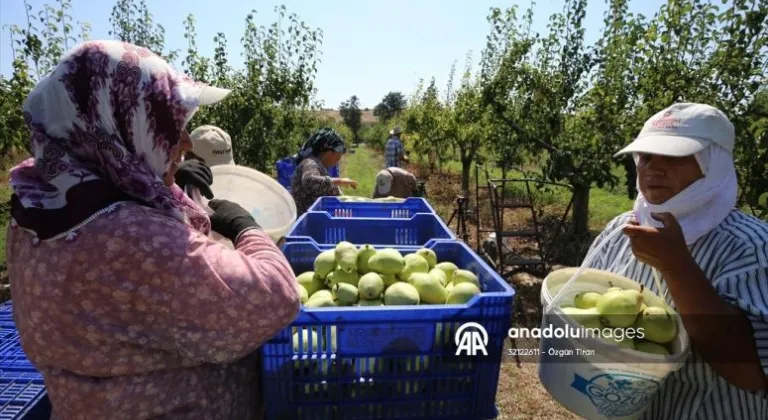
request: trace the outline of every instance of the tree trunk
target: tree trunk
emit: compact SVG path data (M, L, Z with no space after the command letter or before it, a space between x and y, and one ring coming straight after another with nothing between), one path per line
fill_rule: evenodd
M589 232L589 203L590 185L574 185L574 196L572 218L572 231L574 235L578 236L586 234Z
M462 186L462 192L465 197L469 198L469 192L472 161L472 157L461 157L462 169L462 174L461 178Z
M429 173L432 174L436 173L437 163L437 155L434 150L429 152Z
M625 181L627 190L627 194L630 199L634 199L637 197L636 178L637 176L636 171L636 167L633 159L631 157L623 160L622 164L625 169L626 173L626 177Z

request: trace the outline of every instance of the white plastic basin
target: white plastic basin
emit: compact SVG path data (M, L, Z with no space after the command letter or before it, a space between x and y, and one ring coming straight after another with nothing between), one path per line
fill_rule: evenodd
M256 221L271 238L276 243L285 235L297 218L297 211L293 198L287 190L275 180L267 175L249 167L233 165L218 165L210 167L214 179L211 188L215 199L223 199L237 203L250 212ZM203 198L203 204L207 204L207 200Z

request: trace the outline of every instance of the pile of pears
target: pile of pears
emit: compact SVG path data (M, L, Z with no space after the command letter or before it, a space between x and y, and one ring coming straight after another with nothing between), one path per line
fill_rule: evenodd
M405 199L392 196L377 198L372 198L357 196L351 196L344 195L340 196L336 196L338 200L344 202L374 202L397 203L401 203L405 201Z
M640 291L632 289L624 289L617 287L611 287L603 294L595 292L581 292L575 295L573 306L565 305L561 306L562 311L586 328L606 329L631 328L635 330L634 338L630 338L625 335L623 339L616 338L616 333L608 337L600 336L605 341L615 343L622 347L653 354L666 355L671 355L671 346L678 334L678 325L673 311L668 306L649 306L644 302L642 285ZM642 335L642 339L637 338Z
M475 296L481 293L481 285L475 273L458 267L452 262L439 262L433 249L423 248L403 256L401 252L393 248L378 249L368 244L358 247L346 241L341 241L332 249L319 253L314 262L314 270L301 273L297 278L302 302L308 308L335 306L400 306L430 304L465 304Z

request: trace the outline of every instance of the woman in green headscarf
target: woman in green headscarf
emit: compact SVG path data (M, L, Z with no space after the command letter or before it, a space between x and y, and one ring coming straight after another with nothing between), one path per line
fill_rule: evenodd
M338 132L330 128L321 128L306 141L299 152L296 159L296 169L293 176L291 192L296 204L298 216L304 214L308 209L320 196L341 196L340 186L350 186L357 189L357 182L348 178L331 178L327 170L336 165L346 150L343 138Z

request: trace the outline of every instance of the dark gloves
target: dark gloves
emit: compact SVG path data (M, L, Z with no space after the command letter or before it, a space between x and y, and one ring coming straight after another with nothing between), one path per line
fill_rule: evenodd
M186 186L190 185L198 188L202 195L209 199L213 199L213 194L210 188L213 178L210 168L206 164L197 159L183 161L179 166L175 175L175 183L184 190Z
M212 230L229 239L235 244L239 235L243 232L252 228L262 229L247 211L239 205L231 201L214 199L208 202L208 206L215 211L210 217Z

